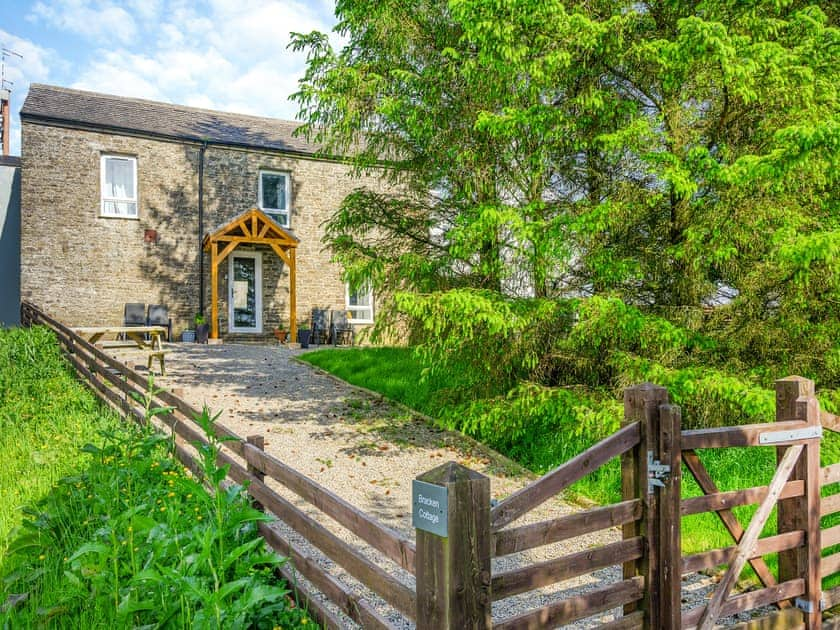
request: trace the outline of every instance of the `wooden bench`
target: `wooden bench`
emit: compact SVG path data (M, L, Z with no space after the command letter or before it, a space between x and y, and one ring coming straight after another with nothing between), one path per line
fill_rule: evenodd
M148 353L148 359L147 366L149 371L151 371L153 361L156 357L159 361L160 367L160 374L165 376L165 355L170 351L160 349L162 350L153 350Z

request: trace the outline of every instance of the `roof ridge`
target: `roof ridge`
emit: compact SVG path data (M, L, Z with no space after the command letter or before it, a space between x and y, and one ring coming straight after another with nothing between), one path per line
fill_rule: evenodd
M301 121L230 111L197 107L170 102L130 96L124 96L50 84L34 82L30 84L29 89L36 88L50 90L63 93L97 97L125 102L131 102L142 105L152 105L163 106L183 111L213 115L219 114L275 123L285 123L298 127L304 125Z

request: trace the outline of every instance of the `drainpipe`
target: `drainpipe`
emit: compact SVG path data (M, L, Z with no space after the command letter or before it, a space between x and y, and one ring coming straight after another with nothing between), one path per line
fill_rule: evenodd
M202 248L204 235L204 201L203 197L204 187L204 169L205 153L208 143L204 141L199 149L198 178L198 226L199 256L199 312L204 314L205 308L204 297L205 293L204 280L204 257Z

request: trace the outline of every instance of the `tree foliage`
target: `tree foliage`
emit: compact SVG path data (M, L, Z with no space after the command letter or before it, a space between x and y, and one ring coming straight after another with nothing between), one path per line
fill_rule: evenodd
M326 241L353 281L369 281L421 335L431 366L474 370L476 388L483 381L505 390L524 380L563 386L618 387L630 377L707 366L730 395L744 382L762 383L788 372L804 373L827 387L840 387L840 213L838 203L840 36L834 9L792 0L733 3L725 0L661 1L426 0L408 4L395 0L342 0L337 3L338 30L347 43L334 51L323 34L297 35L293 45L308 52L308 68L297 95L307 134L331 153L351 154L359 173L384 164L390 193L360 190L348 197L328 224Z

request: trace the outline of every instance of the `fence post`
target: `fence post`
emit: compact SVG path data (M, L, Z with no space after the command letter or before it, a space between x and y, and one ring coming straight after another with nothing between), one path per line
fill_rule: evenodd
M805 580L805 590L802 597L796 599L796 606L804 612L806 630L815 630L821 626L821 581L820 572L821 550L820 509L820 438L816 437L805 442L805 448L788 481L803 480L805 485L805 495L778 501L777 528L779 534L797 530L805 530L805 546L779 553L779 583L801 578ZM819 404L814 394L814 382L795 375L776 381L776 421L803 420L809 427L821 430ZM781 458L788 447L778 446L777 458Z
M250 435L246 437L246 442L251 445L264 452L264 436L256 434L254 435ZM264 481L265 477L264 472L249 463L247 466L247 471L252 474L261 481ZM264 507L260 502L255 499L252 499L252 504L254 508L260 511L264 511Z
M623 539L642 536L645 540L643 558L623 564L624 580L640 575L646 579L643 600L625 606L625 615L640 609L644 615L644 627L657 629L680 628L680 568L681 564L679 507L680 493L680 412L678 407L670 406L666 388L649 383L644 383L624 390L624 425L639 421L641 439L638 446L624 454L621 459L623 500L640 499L643 505L641 520L623 525Z
M413 490L413 521L416 528L416 558L417 630L489 630L492 626L491 618L490 479L455 462L448 462L417 477ZM445 537L420 528L428 526L422 519L430 513L440 514L442 523L427 522L439 527L446 523ZM438 488L423 488L425 483ZM437 505L438 497L443 503Z

